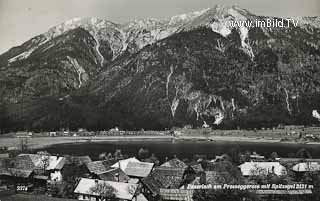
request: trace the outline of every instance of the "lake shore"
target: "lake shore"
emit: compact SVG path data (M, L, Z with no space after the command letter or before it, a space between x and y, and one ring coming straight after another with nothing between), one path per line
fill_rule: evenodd
M198 135L200 136L186 135L179 135L175 137L168 135L158 135L156 136L106 136L84 137L79 136L75 137L36 137L28 138L28 147L31 149L39 149L60 144L72 144L92 142L139 142L153 142L157 141L162 142L175 142L192 141L197 142L197 141L220 142L236 142L259 143L273 143L296 144L320 144L316 142L300 143L287 141L283 142L278 138L251 137L235 136L222 136L214 135L206 136ZM0 137L0 147L8 147L11 149L15 149L19 148L19 138L9 137Z

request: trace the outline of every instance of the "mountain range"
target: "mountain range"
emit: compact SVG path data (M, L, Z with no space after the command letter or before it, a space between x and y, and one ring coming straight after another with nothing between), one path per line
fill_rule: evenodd
M320 108L320 17L295 17L299 25L286 28L258 27L232 27L229 21L262 21L281 19L276 17L260 16L253 14L246 10L235 6L217 6L213 8L163 19L142 19L120 24L98 18L75 18L56 26L16 47L12 48L0 56L0 125L2 132L13 130L53 130L63 128L75 129L80 127L92 130L101 130L117 127L134 130L141 129L161 129L191 125L195 127L208 126L223 128L255 128L276 126L280 124L302 124L309 125L317 123L317 119L312 117L312 111Z

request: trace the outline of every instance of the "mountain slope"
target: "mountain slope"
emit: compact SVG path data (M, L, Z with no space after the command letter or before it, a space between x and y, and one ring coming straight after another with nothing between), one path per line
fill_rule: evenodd
M161 20L136 20L122 25L94 18L77 18L59 25L0 56L0 91L2 99L0 106L7 123L3 127L11 129L23 128L42 129L74 128L83 127L97 130L118 126L128 129L162 129L174 126L210 124L212 127L214 122L221 127L252 127L273 126L283 123L311 124L317 121L311 117L312 110L320 109L319 101L320 31L318 18L300 18L299 27L281 28L262 28L231 27L229 22L239 20L264 20L277 18L256 16L238 7L217 7Z

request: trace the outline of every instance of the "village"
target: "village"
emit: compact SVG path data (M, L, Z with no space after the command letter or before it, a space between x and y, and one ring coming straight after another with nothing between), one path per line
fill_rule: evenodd
M0 151L0 200L37 200L60 200L88 200L92 201L113 200L155 201L160 200L184 200L188 201L213 200L268 200L312 200L320 195L320 159L314 159L306 149L299 149L295 155L288 157L281 157L275 151L269 156L263 156L256 152L242 151L237 147L222 155L218 155L213 158L209 158L204 155L198 155L189 159L180 159L175 155L166 157L165 161L161 161L146 149L141 148L132 158L118 149L111 153L99 153L99 160L93 160L87 155L58 155L39 150L35 152L27 148L27 137L19 137L20 150L10 151L3 147ZM270 188L252 189L212 188L218 186L232 186L236 185L265 185L304 186L304 188Z

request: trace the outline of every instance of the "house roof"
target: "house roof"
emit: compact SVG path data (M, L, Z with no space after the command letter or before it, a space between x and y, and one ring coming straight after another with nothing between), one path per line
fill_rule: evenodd
M206 184L212 184L212 185L216 184L220 184L226 182L224 181L223 181L226 176L230 174L227 172L210 171L205 171L205 178Z
M161 189L160 192L161 197L165 200L172 200L187 201L192 200L193 192L194 192L193 190L183 189Z
M319 163L315 162L305 162L303 163L299 163L293 166L292 169L293 171L300 172L309 172L320 171L320 167Z
M280 158L279 161L281 163L293 163L302 161L311 162L320 162L320 159L311 159L295 158Z
M90 172L98 175L106 172L109 170L114 169L110 167L108 161L104 160L105 161L97 161L86 163L86 165L88 169Z
M148 201L148 199L141 193L138 195L137 196L135 200L136 201Z
M197 173L203 172L204 170L201 165L202 164L195 164L197 165L192 165L191 168Z
M121 182L127 183L130 179L121 169L117 168L113 168L103 173L99 174L98 175L99 179L106 181L110 181Z
M244 176L250 176L264 174L268 174L273 173L279 176L279 175L283 175L287 174L286 168L283 166L278 162L245 162L239 166L241 171Z
M13 168L9 168L7 169L1 168L0 171L0 175L12 176L17 177L27 178L31 175L33 171L31 170L26 170Z
M13 167L19 169L32 170L36 169L36 167L32 160L31 159L29 155L20 155L12 159L11 160L11 161L13 165Z
M131 158L126 159L122 160L121 160L112 165L111 167L115 168L119 168L123 170L124 172L129 162L140 162L139 160L134 157Z
M156 195L160 193L160 188L179 188L182 182L184 172L184 168L176 168L160 167L156 167L147 178L142 179L142 183L154 194Z
M141 162L134 162L130 161L127 165L127 166L124 172L129 176L140 177L145 177L149 175L152 170L152 169L154 165L153 163Z
M66 163L69 164L73 163L78 166L83 165L87 163L88 163L92 162L91 158L88 156L68 156L66 157L67 161Z
M186 168L187 166L184 162L176 158L172 159L162 164L161 167L165 167L178 168Z
M66 160L64 157L52 156L43 155L33 154L21 154L18 156L25 156L30 157L31 160L36 168L44 168L44 166L46 166L46 170L61 170L64 166L66 162Z
M114 188L115 190L115 194L116 198L121 199L128 200L132 200L137 189L138 185L136 184L123 183L119 182L106 181L90 179L85 178L81 178L81 179L73 193L81 194L97 196L99 196L100 195L96 193L91 191L92 188L96 186L96 182L100 184L106 184Z

